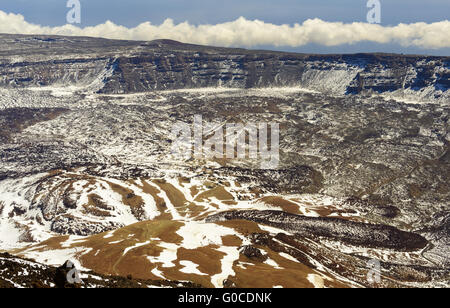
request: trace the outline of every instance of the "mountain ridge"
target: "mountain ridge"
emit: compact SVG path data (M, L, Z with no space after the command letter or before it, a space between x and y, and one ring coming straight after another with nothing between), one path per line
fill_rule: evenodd
M342 95L367 93L384 94L392 93L396 96L415 95L425 100L443 101L448 99L450 83L450 57L374 53L342 54L321 55L215 47L186 44L171 40L139 41L110 40L84 37L0 35L0 67L3 71L0 75L0 86L17 88L53 86L63 81L65 85L69 84L84 87L91 85L91 91L103 94L117 94L140 93L152 91L212 87L239 88L290 87L299 87Z

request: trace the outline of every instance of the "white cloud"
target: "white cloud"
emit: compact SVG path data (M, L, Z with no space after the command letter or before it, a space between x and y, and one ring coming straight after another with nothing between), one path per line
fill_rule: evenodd
M369 41L383 44L388 43L398 43L404 46L413 46L434 49L450 47L450 21L448 20L427 24L428 23L401 24L391 27L358 22L347 24L336 22L326 22L319 19L308 19L303 24L287 25L277 25L257 20L248 20L242 17L234 21L213 25L192 25L187 22L176 24L170 19L165 20L161 25L154 25L149 22L143 23L134 28L129 28L115 24L109 21L93 27L82 28L71 25L66 25L58 27L45 27L27 22L22 15L10 14L0 11L0 33L23 34L41 34L87 36L116 39L139 40L171 39L187 43L222 46L228 47L233 46L249 47L262 46L284 46L297 47L312 43L328 46L334 46Z

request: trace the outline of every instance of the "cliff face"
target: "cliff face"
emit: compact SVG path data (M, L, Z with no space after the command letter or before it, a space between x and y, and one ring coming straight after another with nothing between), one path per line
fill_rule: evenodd
M430 99L441 99L450 86L450 57L412 56L379 54L331 55L310 55L207 47L183 44L165 40L147 42L113 41L89 38L76 38L15 36L1 35L0 41L3 45L0 50L0 85L16 87L33 86L44 86L69 83L78 86L90 86L98 93L113 94L187 88L216 87L250 88L265 87L298 86L335 94L355 94L370 90L380 93L398 91L417 92L418 96ZM33 52L23 53L24 48Z
M355 94L367 90L372 90L380 93L405 89L419 91L429 87L434 87L437 93L440 89L445 92L449 87L449 61L443 58L427 57L411 57L388 55L309 56L300 55L276 54L235 55L203 53L181 53L177 54L145 55L118 58L114 63L114 73L105 82L102 92L109 93L116 91L130 92L181 88L214 87L219 86L245 88L280 86L300 86L317 90L329 91L337 94L350 93Z

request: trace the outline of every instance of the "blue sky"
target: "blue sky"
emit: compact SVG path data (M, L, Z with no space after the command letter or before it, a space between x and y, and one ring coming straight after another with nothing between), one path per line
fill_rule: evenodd
M81 27L98 25L108 20L127 27L134 27L143 22L148 21L154 24L161 24L166 18L171 18L177 23L187 21L194 25L203 24L216 24L236 20L240 15L250 20L258 19L268 23L279 24L288 24L301 23L307 19L316 18L331 22L338 21L347 23L356 22L365 22L368 10L366 6L367 0L229 0L225 1L207 0L128 0L124 1L106 0L81 0L82 8L82 22ZM385 26L394 26L400 23L409 23L422 22L431 23L450 19L450 0L381 0L382 8L382 15L381 24ZM53 27L66 24L66 0L0 0L0 10L9 13L23 14L27 22ZM413 47L404 47L394 44L358 43L357 44L328 47L309 44L301 47L288 48L269 46L263 48L305 52L351 52L372 51L437 54L449 55L449 48L443 48L436 50L430 50Z

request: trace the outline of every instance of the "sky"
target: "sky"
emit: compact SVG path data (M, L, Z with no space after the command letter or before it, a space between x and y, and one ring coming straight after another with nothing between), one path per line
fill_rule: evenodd
M81 0L81 23L66 28L67 0L0 0L0 32L15 33L32 33L84 35L129 39L154 39L164 35L188 43L201 43L231 47L240 47L314 53L386 52L450 55L450 0L381 0L381 24L368 26L366 17L369 10L366 0L220 0L128 0L124 1L108 0ZM24 17L20 21L19 15Z

